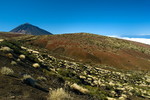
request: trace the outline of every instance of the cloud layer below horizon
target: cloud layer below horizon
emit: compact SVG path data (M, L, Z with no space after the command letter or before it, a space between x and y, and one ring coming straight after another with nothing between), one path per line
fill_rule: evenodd
M150 45L150 39L144 38L133 38L125 37L115 36L111 36L109 37L113 37L127 40L138 42Z

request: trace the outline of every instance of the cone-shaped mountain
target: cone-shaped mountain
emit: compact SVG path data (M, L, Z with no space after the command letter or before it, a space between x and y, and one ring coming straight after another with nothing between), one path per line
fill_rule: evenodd
M53 34L49 32L36 26L32 25L28 23L24 23L26 24L23 24L11 30L10 32L17 33L27 34L36 35L51 35Z

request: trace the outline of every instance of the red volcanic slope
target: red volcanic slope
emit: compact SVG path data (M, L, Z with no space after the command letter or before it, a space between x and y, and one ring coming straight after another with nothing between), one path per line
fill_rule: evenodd
M148 45L143 44L135 42L125 40L114 38L97 35L85 33L76 33L74 34L68 34L45 36L41 36L39 37L35 40L31 42L32 44L38 46L43 47L47 49L56 55L60 57L60 56L64 56L69 57L75 60L76 61L84 62L85 63L102 64L114 67L121 69L130 70L150 70L150 46Z

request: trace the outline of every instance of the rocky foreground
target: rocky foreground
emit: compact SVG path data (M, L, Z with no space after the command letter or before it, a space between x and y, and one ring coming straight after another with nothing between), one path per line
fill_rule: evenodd
M0 99L5 100L21 100L19 99L26 100L127 100L146 100L150 99L150 72L146 71L126 71L114 68L110 66L102 65L92 65L84 64L77 62L73 62L56 58L48 54L47 52L36 49L34 47L26 46L21 42L9 40L9 41L1 39L0 42L0 71ZM55 93L58 96L54 96ZM62 92L58 94L58 92Z

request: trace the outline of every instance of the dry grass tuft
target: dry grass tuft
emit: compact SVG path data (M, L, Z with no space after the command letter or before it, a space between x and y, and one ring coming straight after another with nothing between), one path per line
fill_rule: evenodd
M19 58L23 60L24 58L25 60L26 56L22 54L22 55L19 56Z
M53 90L50 92L49 93L47 100L72 100L69 94L66 92L65 91L63 88L58 88L60 89Z
M4 52L11 52L13 50L11 48L7 47L1 47L0 50Z
M32 66L35 68L39 68L41 66L37 63L34 63Z
M15 72L13 70L7 67L2 67L0 72L2 73L0 74L7 75L11 75Z

